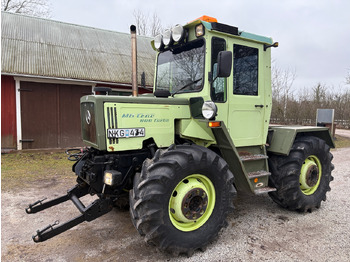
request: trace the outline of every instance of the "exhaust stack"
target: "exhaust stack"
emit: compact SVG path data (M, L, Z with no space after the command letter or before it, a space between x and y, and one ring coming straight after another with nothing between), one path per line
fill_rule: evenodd
M136 31L136 27L135 25L131 25L130 27L131 39L131 43L132 61L132 96L136 97L137 95L138 97L138 92L137 73L137 50Z

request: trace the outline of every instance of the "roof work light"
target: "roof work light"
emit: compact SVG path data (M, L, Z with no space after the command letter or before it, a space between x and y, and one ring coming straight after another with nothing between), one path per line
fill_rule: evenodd
M180 25L176 25L171 29L166 29L163 33L156 36L155 35L154 42L154 47L159 51L163 49L164 47L172 45L174 43L179 43L183 41L186 35L186 32L184 28Z

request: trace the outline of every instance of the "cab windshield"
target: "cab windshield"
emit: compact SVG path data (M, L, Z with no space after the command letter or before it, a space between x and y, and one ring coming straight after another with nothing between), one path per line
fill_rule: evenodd
M157 67L156 90L167 90L172 94L186 92L194 92L202 89L204 77L204 66L205 48L203 39L199 39L186 44L182 46L171 49L159 54Z

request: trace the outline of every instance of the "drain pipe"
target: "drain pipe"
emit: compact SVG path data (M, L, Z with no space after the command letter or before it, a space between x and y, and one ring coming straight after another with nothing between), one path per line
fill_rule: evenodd
M132 96L136 97L138 96L138 92L137 73L137 50L136 31L136 27L135 25L131 25L130 27L131 39L131 43L132 61Z

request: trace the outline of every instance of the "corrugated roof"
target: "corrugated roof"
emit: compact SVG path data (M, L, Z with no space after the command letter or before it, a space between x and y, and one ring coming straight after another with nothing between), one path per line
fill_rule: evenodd
M94 81L123 83L127 84L131 83L131 45L130 34L116 32L39 18L3 12L2 11L1 24L2 29L1 33L2 73L74 79ZM137 36L138 60L138 74L145 72L147 85L153 85L154 65L156 54L152 48L149 37Z

